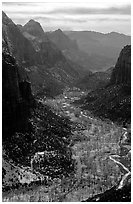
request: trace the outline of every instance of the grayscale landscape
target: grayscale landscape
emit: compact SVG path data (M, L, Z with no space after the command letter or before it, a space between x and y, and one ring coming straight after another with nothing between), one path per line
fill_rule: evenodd
M68 2L70 3L48 2L41 3L35 2L3 2L2 7L2 198L3 202L131 202L131 36L130 32L131 16L131 3L129 0L113 1L104 1L100 0L99 2L88 0L88 2Z

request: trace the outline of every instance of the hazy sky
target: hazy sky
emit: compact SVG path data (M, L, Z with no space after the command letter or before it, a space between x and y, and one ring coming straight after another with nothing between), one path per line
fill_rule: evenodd
M131 4L130 0L89 0L85 2L81 0L80 2L73 1L73 3L62 3L58 1L58 3L52 2L54 3L42 3L28 2L30 3L22 2L5 2L2 4L3 10L16 24L20 24L24 25L28 20L33 19L39 21L45 31L58 29L59 28L63 30L90 30L97 31L105 33L113 31L128 34L130 35L131 29Z

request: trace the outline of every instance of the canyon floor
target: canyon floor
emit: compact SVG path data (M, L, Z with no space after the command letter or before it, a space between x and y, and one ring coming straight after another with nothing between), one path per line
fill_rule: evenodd
M105 192L115 186L116 190L121 189L125 186L130 184L131 175L130 164L130 152L131 148L129 136L129 130L109 120L102 120L93 116L93 114L86 110L82 110L80 106L78 106L73 103L75 100L79 100L81 96L85 96L87 93L75 88L71 90L67 89L63 94L58 96L53 99L39 99L40 103L49 106L52 111L58 116L62 116L70 120L71 124L71 135L70 139L69 144L72 154L72 158L74 162L75 167L74 174L62 179L58 178L54 178L50 184L48 185L41 184L37 185L33 185L29 188L30 187L24 187L16 189L11 191L3 192L3 201L13 202L18 201L37 201L48 202L52 201L69 202L77 202L84 201L97 195Z

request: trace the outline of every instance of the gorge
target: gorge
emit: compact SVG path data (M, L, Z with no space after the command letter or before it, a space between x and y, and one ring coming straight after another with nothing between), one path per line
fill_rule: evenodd
M60 29L52 32L45 32L39 23L34 20L30 20L24 26L16 25L3 11L2 16L2 123L2 149L3 159L2 170L3 202L30 202L34 201L39 202L90 202L131 201L131 47L129 37L126 36L120 45L123 47L114 66L114 60L111 65L109 60L109 68L101 72L90 60L87 53L80 47L80 43L74 39L72 33L64 32ZM97 55L95 59L98 64ZM109 42L106 38L109 47ZM89 61L91 65L89 68Z

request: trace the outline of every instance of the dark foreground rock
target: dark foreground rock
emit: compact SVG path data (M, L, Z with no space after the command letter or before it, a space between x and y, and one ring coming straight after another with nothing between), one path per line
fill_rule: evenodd
M2 100L3 120L3 141L11 136L16 131L20 131L25 132L28 128L28 118L30 115L30 109L34 107L35 103L31 90L31 84L25 74L21 73L24 72L23 68L19 67L16 63L15 59L9 54L5 52L3 52L2 57Z
M95 196L84 201L82 202L131 202L131 185L127 185L129 186L125 186L121 189L118 189L118 191L115 185L113 188L112 188L101 194Z

